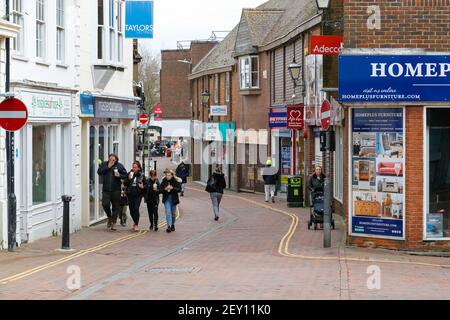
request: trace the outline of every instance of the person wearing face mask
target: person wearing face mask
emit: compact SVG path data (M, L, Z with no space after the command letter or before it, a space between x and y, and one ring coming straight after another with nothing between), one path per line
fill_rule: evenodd
M167 228L166 232L169 233L175 231L175 227L177 206L180 203L179 198L179 194L181 191L181 184L180 179L175 178L175 173L169 169L164 170L165 177L161 180L160 191L163 196L162 201L164 205L166 213L166 218Z
M134 222L133 231L137 232L139 229L140 212L139 211L142 200L144 189L145 176L143 174L141 165L139 161L135 161L132 166L132 169L129 173L125 182L127 189L128 202L131 216Z

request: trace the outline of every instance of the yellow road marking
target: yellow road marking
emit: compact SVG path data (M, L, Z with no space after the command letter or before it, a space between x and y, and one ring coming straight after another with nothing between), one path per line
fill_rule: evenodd
M338 261L341 259L338 257L310 256L294 254L290 253L289 250L290 242L294 235L299 225L299 220L298 216L289 212L272 207L240 196L228 195L227 197L241 200L255 205L264 208L289 216L292 220L288 230L281 240L278 249L278 253L283 256L291 258L295 258L307 260ZM376 263L397 264L412 265L433 267L446 268L450 268L450 265L440 264L426 263L410 261L389 260L375 259L369 258L365 259L361 258L345 258L346 261L369 263ZM194 188L186 188L200 192L206 192L206 191Z
M139 231L141 232L131 234L114 240L111 240L93 247L87 249L83 249L66 257L50 262L34 268L8 277L0 280L0 284L4 285L5 284L25 278L30 276L34 274L48 269L91 253L93 253L114 245L123 242L145 235L149 231ZM158 226L160 229L166 225L166 222L162 222ZM177 220L180 216L180 212L177 206Z

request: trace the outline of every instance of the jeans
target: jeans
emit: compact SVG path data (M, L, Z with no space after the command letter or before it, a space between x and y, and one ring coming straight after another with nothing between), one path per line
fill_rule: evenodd
M103 192L102 199L102 206L110 222L114 224L117 222L118 215L119 215L121 199L121 193L122 192L119 191L115 192ZM112 207L112 212L111 209L111 205Z
M187 183L182 183L181 186L181 192L184 193L185 192L186 184Z
M177 205L173 203L173 200L171 196L169 196L164 204L165 209L166 213L166 219L167 227L173 226L175 225L176 217Z
M213 209L215 217L219 217L219 209L220 205L223 195L222 193L212 192L210 195L212 201Z
M265 201L268 201L275 196L275 185L265 185Z

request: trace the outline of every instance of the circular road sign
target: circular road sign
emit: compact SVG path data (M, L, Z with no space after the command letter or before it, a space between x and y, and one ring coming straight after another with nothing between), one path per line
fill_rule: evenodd
M23 128L23 126L27 123L28 119L28 110L24 103L20 100L15 98L9 98L0 103L0 127L7 131L17 131Z
M139 116L139 122L142 124L147 124L149 122L149 118L148 115L144 114L143 114Z
M320 113L321 115L321 125L324 130L328 130L330 126L331 120L331 104L328 100L324 100L323 104L322 104Z

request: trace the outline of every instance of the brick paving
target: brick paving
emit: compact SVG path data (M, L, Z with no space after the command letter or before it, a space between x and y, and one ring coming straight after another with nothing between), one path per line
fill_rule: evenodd
M307 230L308 209L287 208L285 200L278 199L277 203L266 205L261 195L226 192L223 202L220 222L214 222L209 198L201 185L191 183L181 206L181 216L175 233L167 234L161 229L99 250L35 273L21 279L0 285L0 299L239 299L450 299L450 268L351 261L347 259L375 259L432 263L450 265L450 258L418 257L387 251L346 247L342 245L343 225L341 219L336 219L338 228L333 233L333 244L331 249L322 249L323 231ZM55 251L60 245L60 238L49 238L21 247L14 253L0 252L0 280L72 254ZM78 250L94 247L102 243L132 234L127 227L115 233L107 232L103 224L77 233L71 236L72 247ZM269 209L274 208L297 215L299 219L299 225L289 244L289 252L295 257L286 257L279 254L278 249L281 240L288 231L292 217ZM367 289L367 266L377 264L381 270L381 290L371 290ZM80 290L70 291L66 285L68 277L67 266L80 266L82 286ZM142 229L148 227L148 218L142 209ZM334 258L333 260L305 259L298 256ZM160 220L164 221L164 215L160 207Z

